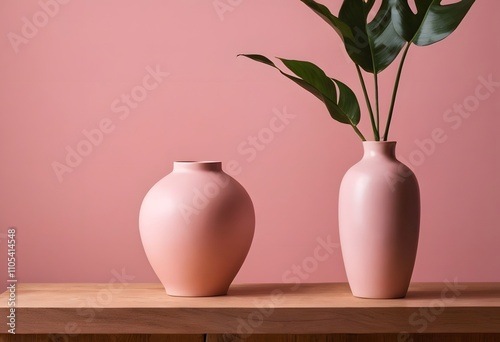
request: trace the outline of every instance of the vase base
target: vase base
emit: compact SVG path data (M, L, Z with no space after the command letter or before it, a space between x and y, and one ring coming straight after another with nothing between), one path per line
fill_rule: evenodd
M354 297L362 299L400 299L405 298L407 293L406 292L403 294L368 294L356 293L352 293Z
M168 296L175 297L214 297L223 296L227 295L227 289L226 291L216 292L173 292L165 291Z

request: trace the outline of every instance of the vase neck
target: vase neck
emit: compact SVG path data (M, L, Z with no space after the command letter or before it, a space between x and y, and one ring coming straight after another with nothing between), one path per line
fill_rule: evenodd
M173 164L173 170L176 171L222 171L222 162L218 161L175 161Z
M396 141L364 141L363 144L364 154L363 158L370 158L384 156L382 157L396 158L395 153L396 145Z

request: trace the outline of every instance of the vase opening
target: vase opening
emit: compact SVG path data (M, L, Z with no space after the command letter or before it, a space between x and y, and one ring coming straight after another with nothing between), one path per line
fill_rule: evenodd
M210 171L222 171L222 161L174 161L173 166L175 171L189 171L193 170Z

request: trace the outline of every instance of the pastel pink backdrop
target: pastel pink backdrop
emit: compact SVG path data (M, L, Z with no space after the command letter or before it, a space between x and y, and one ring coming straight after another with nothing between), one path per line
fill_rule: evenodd
M361 142L351 129L332 120L321 103L271 69L235 55L239 53L256 53L313 61L357 90L362 99L354 67L348 62L335 32L298 0L220 0L226 11L217 13L212 0L151 0L61 1L57 7L54 0L0 1L0 223L1 239L0 262L1 278L6 279L6 231L9 226L17 226L17 278L23 282L108 282L114 270L126 272L136 282L158 282L147 261L138 231L138 211L145 193L156 181L171 171L173 160L215 160L239 162L237 178L247 189L255 204L257 223L253 246L235 282L283 282L303 267L300 282L346 281L340 250L334 247L326 260L314 262L314 253L320 240L338 242L337 199L343 173L362 156ZM499 1L478 1L457 31L445 41L431 47L411 49L403 76L391 135L398 143L397 152L414 170L420 182L422 202L421 235L413 281L500 281L499 246L500 107L498 85L483 100L473 100L481 77L500 81L498 25ZM65 163L67 147L87 149L88 155L58 179L52 163ZM426 155L415 141L429 139L436 128L447 137ZM270 137L267 129L277 112L293 116L281 131ZM387 111L389 89L394 72L393 67L382 74L383 113ZM82 131L92 132L101 126L107 131L91 150ZM149 67L169 74L147 79L149 90L140 89ZM475 110L461 120L453 105L465 103ZM259 150L250 147L249 137L260 134L266 142ZM139 101L126 106L120 96L133 92ZM363 105L362 130L370 137L367 113ZM324 0L337 13L341 0ZM53 16L39 14L44 6ZM38 25L29 29L27 21Z

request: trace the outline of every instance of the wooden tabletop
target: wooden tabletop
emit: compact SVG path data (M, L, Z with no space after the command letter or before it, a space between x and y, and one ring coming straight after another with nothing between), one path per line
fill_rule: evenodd
M48 333L77 334L195 334L203 333L224 334L320 334L343 333L500 333L500 283L457 283L452 281L440 283L420 283L412 284L406 298L387 300L362 299L353 297L346 283L306 284L251 284L233 285L227 296L189 298L167 296L161 284L110 283L106 284L16 284L16 333L44 334ZM8 303L9 291L0 294L0 320L7 320L10 310ZM8 327L2 322L0 333L6 333Z

